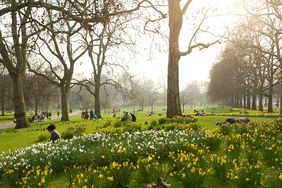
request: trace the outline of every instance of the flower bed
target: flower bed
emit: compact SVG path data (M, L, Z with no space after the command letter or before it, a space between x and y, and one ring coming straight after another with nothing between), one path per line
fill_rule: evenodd
M181 122L179 127L175 124L164 130L153 130L117 133L98 133L76 137L69 140L63 140L59 143L51 144L45 143L36 145L0 155L0 167L1 179L13 187L19 187L35 185L47 187L50 177L63 173L68 179L66 187L106 187L133 187L137 184L144 184L148 187L168 186L172 183L180 184L184 187L204 187L208 175L213 177L218 182L240 187L281 187L282 175L282 154L281 131L279 121L271 123L257 123L232 125L227 135L221 134L221 130L208 131L190 128L191 125Z

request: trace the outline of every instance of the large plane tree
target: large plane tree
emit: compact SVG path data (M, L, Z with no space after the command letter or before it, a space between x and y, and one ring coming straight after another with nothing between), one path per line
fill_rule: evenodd
M212 45L216 43L217 41L210 43L202 43L195 40L197 35L202 31L201 28L206 18L206 14L205 12L203 18L200 22L191 37L190 41L187 45L186 51L180 51L179 42L180 35L182 30L183 19L189 8L194 0L187 0L184 2L172 0L168 0L169 18L169 48L168 61L167 94L167 117L172 118L170 117L178 116L182 115L181 110L180 98L179 91L179 62L181 57L191 54L194 49L202 49L207 48Z

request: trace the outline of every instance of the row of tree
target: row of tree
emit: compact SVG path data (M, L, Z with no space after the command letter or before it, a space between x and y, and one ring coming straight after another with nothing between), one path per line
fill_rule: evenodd
M199 24L195 29L185 51L180 51L179 42L183 21L187 12L193 1L191 0L182 1L166 0L133 0L129 3L123 0L96 0L92 1L48 0L12 0L8 1L0 1L0 62L7 70L13 84L13 98L16 122L16 129L28 126L26 114L26 102L24 96L24 88L23 81L26 75L26 70L45 79L60 90L60 94L62 121L69 121L68 108L70 88L74 84L82 86L95 97L95 113L101 117L100 102L100 89L106 85L111 85L122 90L122 86L113 78L102 80L103 71L113 72L124 67L120 59L120 52L130 49L135 40L131 36L134 29L138 28L142 23L144 27L139 32L152 32L158 34L162 33L157 22L164 19L169 15L169 48L167 98L167 116L172 117L181 114L180 106L178 65L180 58L189 54L196 48L207 48L218 41L207 43L197 41L197 34L204 32L201 27L206 17L206 12ZM93 72L92 77L87 79L74 79L74 71L77 64L86 60L92 63ZM168 12L163 8L168 6Z
M247 5L246 7L248 14L243 22L240 23L231 33L228 39L228 44L222 52L219 62L214 65L210 73L210 82L208 92L209 96L213 101L222 102L237 107L243 107L250 109L263 111L263 107L266 100L268 112L273 112L273 106L275 102L280 108L280 113L282 116L282 29L282 4L280 0L263 0L255 4L250 12Z
M119 109L122 107L134 107L135 110L144 111L144 107L150 107L150 112L153 113L155 106L166 106L166 85L160 83L156 84L153 80L149 80L144 78L139 78L132 75L125 74L116 79L120 84L121 88L110 85L104 85L100 90L100 102L101 110L105 109L105 113L112 113L114 109ZM31 73L27 73L23 81L24 94L24 98L27 111L37 115L41 112L45 111L58 110L60 107L60 90L45 78ZM94 86L85 87L79 84L75 84L70 90L69 97L69 109L94 109L95 101L95 97L89 90L94 90ZM193 83L189 83L180 93L180 98L183 114L186 105L202 105L206 103L205 93L201 89L205 88L204 84L194 81ZM11 87L10 88L11 79L7 73L7 71L2 71L0 75L1 76L0 83L0 106L2 115L4 115L5 111L13 111L13 96L12 98L13 91ZM102 76L103 81L107 80L106 76Z
M60 88L62 121L69 121L68 108L68 100L70 89L72 84L75 65L86 53L93 66L93 80L78 81L88 88L88 83L91 83L96 89L92 92L95 97L95 110L97 115L101 117L100 108L100 101L99 97L100 89L103 85L109 83L110 81L101 82L102 70L105 66L116 66L113 62L106 61L106 57L112 54L107 51L128 42L122 34L128 32L127 24L132 20L139 16L137 11L148 2L146 1L135 1L130 5L124 4L123 1L110 1L106 0L84 1L37 1L31 0L20 1L13 0L9 1L1 1L1 7L0 14L1 18L0 47L0 61L7 70L11 79L13 87L13 98L16 122L16 128L26 127L28 124L26 114L26 102L24 96L24 92L29 90L23 88L23 81L25 78L27 69L34 74L47 80L54 86ZM42 93L43 85L37 86Z

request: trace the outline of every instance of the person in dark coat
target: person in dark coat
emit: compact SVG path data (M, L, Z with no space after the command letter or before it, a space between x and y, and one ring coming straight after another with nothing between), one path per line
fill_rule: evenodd
M121 122L130 121L132 120L132 117L128 112L124 112L124 116L122 117Z
M90 111L90 119L93 120L94 118L94 113L92 109Z
M134 113L130 113L132 122L136 122L136 117Z
M57 127L53 124L52 124L48 126L47 129L49 131L50 135L50 141L54 143L56 141L60 141L61 138L59 133L55 130L56 128Z

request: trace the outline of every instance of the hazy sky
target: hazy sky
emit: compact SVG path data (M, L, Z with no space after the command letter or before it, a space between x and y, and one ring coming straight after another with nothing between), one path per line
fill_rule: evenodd
M200 51L197 50L188 56L181 58L180 63L180 88L184 88L188 81L196 80L203 81L207 81L209 77L209 72L213 64L216 62L221 50L224 45L217 44L207 49ZM209 27L212 32L217 35L221 35L224 31L225 26L232 25L240 20L240 16L231 15L229 16L225 14L241 13L239 2L242 0L195 0L192 8L201 8L201 5L210 3L217 10L209 14L218 15L207 19L206 23ZM166 78L167 72L167 64L168 60L167 54L154 53L152 59L148 61L149 58L145 59L146 58L136 58L138 62L131 71L141 76L153 79L155 80L164 77ZM188 40L187 35L189 33L189 29L185 27L185 23L187 26L187 20L182 24L184 24L180 41ZM147 50L148 57L149 57L150 52ZM186 42L181 44L185 46ZM150 45L150 41L148 41L148 45ZM204 40L199 40L203 41L207 38L204 38Z
M160 80L166 80L168 57L167 53L161 53L157 50L149 51L153 38L144 36L143 38L138 40L137 48L142 49L135 57L129 60L130 73L131 72L141 77L154 80L156 83ZM218 35L218 36L223 34L226 26L231 26L240 21L240 16L234 14L242 14L241 0L194 0L188 13L199 10L204 5L213 7L211 12L208 14L212 15L206 20L205 24L213 34ZM180 58L180 89L184 88L187 83L193 80L208 81L209 77L209 72L213 64L216 62L221 50L224 46L224 44L218 44L201 51L196 50L188 56ZM190 24L194 22L189 15L188 20L184 20L180 39L182 47L185 47L191 35ZM81 69L83 73L91 72L91 66L87 65L84 62L79 69ZM201 41L213 42L215 40L209 35L205 35L198 38ZM167 47L162 40L159 42L163 45L164 50L167 50ZM120 56L129 56L125 53ZM158 40L154 39L154 43ZM153 49L154 45L152 45Z

